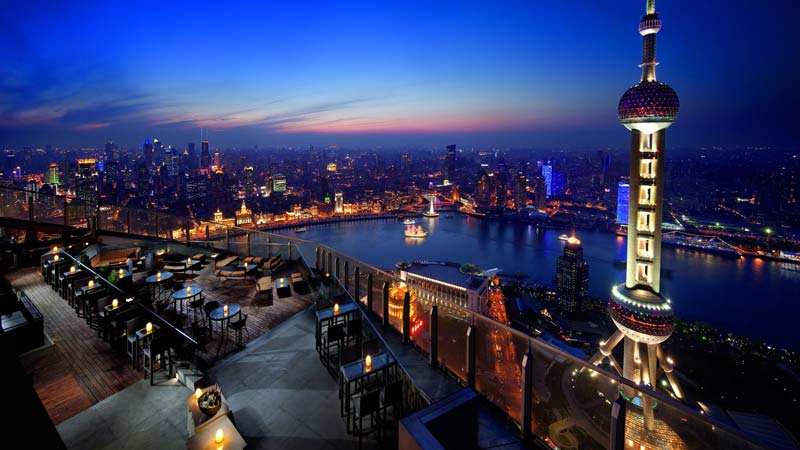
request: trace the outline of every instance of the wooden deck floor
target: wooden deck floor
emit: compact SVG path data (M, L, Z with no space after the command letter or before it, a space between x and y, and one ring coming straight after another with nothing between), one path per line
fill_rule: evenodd
M142 375L128 365L124 354L119 354L98 337L82 318L77 317L73 308L44 282L37 267L10 272L5 275L14 287L25 291L43 315L45 332L53 340L54 346L34 359L27 360L24 365L25 370L31 375L34 387L54 424L58 424L98 402L142 379Z

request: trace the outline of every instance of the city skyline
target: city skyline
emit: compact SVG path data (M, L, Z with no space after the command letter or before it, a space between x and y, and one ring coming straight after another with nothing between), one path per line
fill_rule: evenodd
M146 135L175 143L198 141L199 127L209 128L216 146L291 145L445 145L454 140L469 145L547 146L564 145L620 145L613 104L637 70L630 62L639 51L631 41L606 30L636 24L623 9L592 5L519 5L489 10L463 5L436 5L421 15L415 8L347 5L298 9L286 6L224 8L202 5L190 11L174 7L108 5L60 6L41 4L17 10L12 6L5 16L0 52L10 64L0 74L4 94L0 100L0 130L4 146L59 144L97 147L110 138L128 147L139 146ZM658 50L673 63L660 72L692 100L683 107L685 121L673 131L672 145L787 145L793 100L790 75L795 62L770 43L788 39L790 14L776 16L741 1L692 4L693 14L681 15L662 32L668 43ZM750 67L786 67L790 70L743 70ZM673 2L670 9L688 9L688 2ZM759 33L731 33L731 29L759 29ZM726 64L708 64L709 54ZM63 33L80 23L80 32ZM768 21L776 26L757 28Z

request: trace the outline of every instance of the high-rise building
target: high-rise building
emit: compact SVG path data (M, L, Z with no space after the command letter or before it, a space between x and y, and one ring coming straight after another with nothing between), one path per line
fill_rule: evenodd
M254 166L245 166L243 170L244 174L244 183L245 195L248 196L253 194L255 188L254 179Z
M456 151L456 145L454 144L452 145L448 145L446 149L445 164L445 179L443 184L445 185L454 183L455 177Z
M591 360L597 365L607 358L614 362L612 351L620 342L624 342L623 365L613 364L623 377L656 390L660 387L659 378L662 370L669 383L662 382L665 389L669 386L671 394L680 399L682 392L673 373L673 363L660 346L673 333L674 313L670 303L660 292L661 237L664 179L665 131L676 119L679 108L679 99L674 90L666 84L656 81L656 35L663 25L655 9L655 0L646 0L646 12L639 26L639 32L643 38L642 76L640 82L626 91L619 101L618 115L623 125L631 131L629 214L627 245L627 267L625 283L613 288L608 310L618 330L606 341L601 343L599 351ZM655 434L654 399L644 393L641 397L641 414L644 430L630 441L635 448L653 448L649 436ZM626 385L622 389L622 394L632 400L637 394L636 390Z
M201 143L200 167L202 169L208 170L210 167L212 162L211 157L209 150L209 144L208 140L203 140Z
M164 169L169 176L176 176L178 169L178 155L176 154L176 150L171 147L171 146L163 147L163 164Z
M519 172L516 176L515 180L514 193L515 197L514 198L515 207L518 212L522 210L527 204L527 177L523 172Z
M187 144L187 149L186 154L187 160L187 167L189 170L193 170L197 169L198 163L195 145L196 143L192 142Z
M555 282L558 301L562 309L569 312L576 312L583 310L583 301L587 294L589 282L589 268L587 263L583 256L583 251L581 241L572 235L565 243L563 254L557 258Z
M146 139L143 145L143 160L146 166L149 168L153 161L153 156L154 148L153 144L150 139Z
M287 187L286 179L285 175L281 174L275 174L273 177L273 192L278 193L282 193L286 191Z
M546 190L546 194L548 197L552 195L552 177L553 173L552 166L548 161L548 164L542 166L542 170L541 172L544 179L545 186Z
M535 202L535 206L537 210L542 211L546 210L547 203L546 186L544 177L540 175L537 175L534 180Z
M51 185L56 186L60 184L59 177L59 169L57 163L50 163L48 170L47 179L47 183Z
M336 192L335 195L335 213L340 214L342 214L344 211L343 192Z
M623 181L618 182L617 195L617 207L616 220L618 224L628 224L629 206L630 184Z

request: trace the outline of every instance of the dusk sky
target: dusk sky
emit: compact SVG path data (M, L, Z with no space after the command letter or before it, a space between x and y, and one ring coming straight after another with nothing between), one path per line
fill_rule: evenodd
M169 6L156 2L4 2L0 31L0 146L40 145L69 146L100 146L108 139L133 148L152 135L173 146L199 140L199 127L208 127L212 146L446 144L516 146L628 146L628 136L615 117L619 96L640 78L641 40L636 28L644 11L644 0L565 2L425 2L401 4L296 1L279 3L195 2ZM796 1L710 0L660 0L656 5L665 26L658 36L658 79L671 85L681 97L681 113L669 136L669 145L785 145L791 143L799 99L796 24L799 10Z

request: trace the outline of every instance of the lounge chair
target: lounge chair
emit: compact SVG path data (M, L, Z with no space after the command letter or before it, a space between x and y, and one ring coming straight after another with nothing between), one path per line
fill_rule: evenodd
M260 294L264 292L271 292L272 286L272 281L271 276L265 276L257 279L256 285L257 293Z

